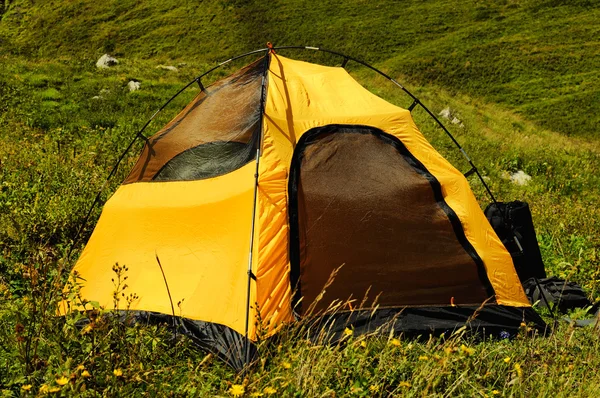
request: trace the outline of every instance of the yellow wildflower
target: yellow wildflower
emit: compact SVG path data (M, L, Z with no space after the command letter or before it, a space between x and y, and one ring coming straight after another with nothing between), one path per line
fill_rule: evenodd
M87 378L91 377L91 375L88 371L84 369L81 374L82 377Z
M514 365L514 369L516 372L518 377L521 378L522 376L522 371L521 367L519 363L515 363Z
M504 360L505 363L509 363L511 360L511 358L509 357L505 357Z
M446 355L451 355L453 351L453 348L451 347L446 347L445 346L444 351Z
M492 390L492 395L499 395L500 393L500 391L498 390Z
M465 346L467 345L462 344L461 347L461 352L465 353L467 355L471 355L475 353L475 349L474 349L470 347Z
M32 387L32 385L30 384L26 384L28 385L22 385L21 388L23 391L29 391Z
M81 334L85 335L93 330L93 325L94 324L90 323L84 327L81 332Z
M418 359L421 361L425 361L429 359L429 357L425 355L422 355L421 357L420 355Z
M364 348L368 347L367 346L366 340L365 342L364 340L360 342L360 347Z
M390 344L397 347L401 345L401 343L399 339L395 338L391 340L390 339Z
M44 384L40 387L39 392L41 394L45 394L47 393L49 388L48 385Z
M63 386L67 384L68 382L68 378L64 376L61 377L56 379L56 383L61 386Z
M121 377L123 374L122 370L119 368L117 368L113 370L113 372L114 376L119 377Z
M250 397L260 397L264 396L264 394L260 392L254 392L250 394Z
M283 362L282 365L282 367L286 369L290 369L291 368L291 364L288 362Z
M229 390L229 393L234 397L238 397L242 396L245 392L245 389L243 385L235 384L233 384Z
M410 383L405 381L401 381L399 384L400 387L403 387L407 388L411 387L411 384Z
M268 395L271 395L277 393L277 390L275 388L268 386L263 389L263 392Z
M345 336L351 336L353 335L353 331L349 328L345 328L344 333Z
M60 391L61 389L60 387L54 386L55 387L50 387L48 390L48 392L53 393Z
M369 388L370 391L374 393L378 392L380 390L380 386L376 384L375 385L371 385Z
M85 369L84 365L80 365L76 367L77 372L78 371L81 371Z

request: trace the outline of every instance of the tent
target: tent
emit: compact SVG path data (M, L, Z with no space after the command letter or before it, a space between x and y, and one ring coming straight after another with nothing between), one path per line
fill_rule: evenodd
M416 98L410 109L402 109L376 96L357 83L343 67L329 67L287 58L268 47L260 58L235 73L206 87L197 79L201 92L169 123L148 139L130 174L105 205L95 228L73 271L82 279L81 296L106 308L114 308L114 263L127 265L128 290L140 298L116 303L118 308L141 320L174 323L201 346L215 353L236 368L242 368L255 353L254 343L259 336L272 336L281 326L302 318L326 320L332 337L349 327L359 334L383 327L396 333L423 334L450 331L467 324L488 334L515 333L523 321L542 329L545 324L529 305L510 256L482 212L464 175L443 158L419 131L411 116L412 107L423 106Z

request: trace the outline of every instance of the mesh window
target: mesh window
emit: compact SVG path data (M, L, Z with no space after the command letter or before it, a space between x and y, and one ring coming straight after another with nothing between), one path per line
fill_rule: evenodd
M303 298L300 312L305 311L321 292L333 270L342 266L333 283L327 288L322 300L315 307L316 311L326 309L333 300L357 299L359 304L368 290L371 300L379 294L378 303L385 308L412 305L440 305L481 303L492 295L483 264L466 239L459 220L443 200L439 184L397 139L373 128L354 126L327 126L309 131L297 146L293 159L290 180L290 207L292 284Z
M230 172L242 166L255 157L260 121L260 101L262 77L264 70L264 60L260 59L232 75L213 84L197 95L191 103L160 131L148 139L136 164L124 183L130 183L144 181L169 181L202 179L214 177Z

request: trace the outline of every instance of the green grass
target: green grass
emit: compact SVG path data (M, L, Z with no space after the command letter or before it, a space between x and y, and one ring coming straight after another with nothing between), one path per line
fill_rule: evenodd
M371 4L365 1L319 2L300 0L267 3L253 0L215 0L183 5L173 0L140 2L132 1L91 2L86 0L33 2L26 0L13 0L0 25L1 51L43 58L74 58L91 63L106 51L123 58L217 61L238 53L261 47L268 41L281 45L314 45L339 50L386 67L388 71L405 75L420 83L435 83L448 89L502 104L544 127L569 135L598 137L600 122L600 9L595 1L540 0L483 2L472 0L405 1L401 4L388 0Z
M109 318L95 321L93 329L85 333L73 325L80 315L61 320L53 318L57 298L72 260L65 258L90 204L117 158L150 115L184 84L216 62L237 53L263 46L267 39L278 44L314 44L336 49L369 61L407 85L436 113L449 106L465 127L447 124L486 177L499 200L524 200L530 203L547 272L581 283L593 298L600 298L600 212L599 73L599 9L588 1L503 1L488 5L473 1L407 1L401 7L392 2L304 2L208 1L186 6L170 0L141 2L33 1L13 0L0 21L0 390L5 396L34 395L53 388L63 395L231 396L232 385L242 386L247 395L275 390L274 396L495 396L599 396L600 379L597 375L600 332L591 328L577 330L563 323L550 338L526 337L526 331L514 341L475 341L461 337L421 342L400 339L398 343L385 336L362 338L350 336L339 346L316 346L307 341L300 325L282 334L277 341L263 342L261 360L245 380L215 359L193 349L185 339L175 343L166 329L153 327L124 328ZM456 148L422 111L415 111L415 119L431 143L463 172L469 169ZM405 107L410 99L383 79L350 62L349 71L374 93ZM148 134L163 125L197 93L195 86L174 101L151 125ZM101 197L105 200L128 172L140 151L138 144L125 158L122 166ZM284 55L333 64L340 60L318 53L280 52ZM118 57L120 64L107 70L97 70L95 60L106 51ZM504 175L522 169L533 177L527 186L513 185ZM89 236L101 209L97 207L73 253L74 259ZM472 177L471 184L482 206L489 203L482 186ZM214 74L213 80L252 60L248 58ZM131 93L125 87L132 78L141 81L142 90ZM159 64L177 65L177 73L155 68Z

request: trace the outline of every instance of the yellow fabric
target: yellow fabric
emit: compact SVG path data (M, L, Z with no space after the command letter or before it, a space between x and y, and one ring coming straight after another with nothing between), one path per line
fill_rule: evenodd
M514 270L510 255L499 240L483 214L463 175L444 159L428 142L415 126L409 111L395 106L372 94L357 83L343 68L322 66L289 59L273 54L268 75L268 85L264 124L264 153L261 159L259 201L260 208L257 277L257 299L266 328L272 332L277 324L292 319L289 274L287 207L285 197L287 193L287 179L293 150L301 135L313 128L330 124L355 124L376 127L399 138L407 148L439 180L447 204L454 210L461 221L467 237L482 259L499 304L518 306L530 306Z
M105 206L99 221L75 268L84 281L82 296L107 308L113 308L113 266L115 261L128 266L128 293L136 293L140 298L129 309L153 311L170 314L172 310L163 278L155 257L159 256L164 269L174 305L182 300L181 309L175 307L178 316L225 325L242 334L245 330L247 270L252 212L255 166L252 162L237 170L221 177L189 182L140 182L121 186ZM355 124L376 127L399 138L407 148L440 182L445 200L459 217L467 237L482 259L495 292L497 303L514 306L529 306L513 267L511 258L485 218L464 177L434 150L415 125L409 112L386 102L364 89L342 68L320 66L273 55L269 69L259 180L256 233L253 269L257 278L251 289L250 338L256 340L254 321L259 314L265 334L271 334L282 324L293 320L291 305L288 211L288 177L293 150L301 135L313 128L330 124ZM118 308L126 309L126 302L122 300Z
M247 280L247 268L251 225L255 164L251 162L242 168L222 176L205 180L186 182L145 182L122 185L106 204L98 223L74 270L84 279L82 297L110 309L114 307L112 294L115 289L111 279L116 277L111 267L117 262L128 266L127 293L136 293L140 298L129 308L172 314L171 304L156 256L158 256L164 270L177 316L226 325L243 335L245 328ZM118 309L126 309L126 300L121 300ZM252 303L256 293L252 290ZM181 300L181 308L176 307Z

